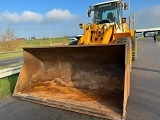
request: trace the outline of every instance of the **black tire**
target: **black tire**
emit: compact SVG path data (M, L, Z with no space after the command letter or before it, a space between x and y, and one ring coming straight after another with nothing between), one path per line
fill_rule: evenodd
M78 42L82 36L75 36L76 40L70 42L69 45L77 45L78 43Z
M77 45L78 43L78 39L77 41L73 41L68 44L70 45Z
M131 40L129 37L121 37L123 38L118 38L116 41L116 43L123 43L127 44L128 50L132 49L131 48L131 43L132 45ZM129 54L129 56L128 54L129 58L128 56L130 67L130 71L131 73L132 66L132 62L130 56L131 56L130 54L133 54L131 53L130 52L129 50Z
M134 62L137 58L137 40L134 36L132 39L132 59Z

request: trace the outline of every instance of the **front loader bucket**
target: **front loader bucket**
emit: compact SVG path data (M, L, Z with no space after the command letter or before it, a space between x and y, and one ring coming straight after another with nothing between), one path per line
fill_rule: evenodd
M44 47L46 48L24 48L24 60L17 83L14 92L13 96L17 98L42 104L63 109L100 117L108 119L124 119L126 114L126 105L129 93L130 83L130 68L129 64L128 53L129 53L125 44L117 44L115 45L106 45L74 46Z

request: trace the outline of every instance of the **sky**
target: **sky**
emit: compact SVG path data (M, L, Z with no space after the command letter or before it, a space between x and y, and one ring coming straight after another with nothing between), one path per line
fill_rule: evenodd
M82 23L86 24L91 22L91 18L87 18L86 12L88 8L89 5L91 5L102 2L106 1L108 0L79 0L81 1L75 0L22 0L3 0L0 4L0 33L4 32L8 29L14 29L15 36L19 38L22 37L26 38L33 37L41 38L44 37L54 37L71 36L83 33L83 31L79 28L79 24ZM160 27L160 0L130 0L130 10L124 12L124 17L128 17L130 14L135 13L136 15L136 29L144 28L159 27Z

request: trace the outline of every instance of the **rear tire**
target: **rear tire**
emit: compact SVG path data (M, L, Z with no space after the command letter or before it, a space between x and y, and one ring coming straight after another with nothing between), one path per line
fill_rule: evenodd
M132 43L132 59L134 62L137 58L137 39L134 37L133 36Z

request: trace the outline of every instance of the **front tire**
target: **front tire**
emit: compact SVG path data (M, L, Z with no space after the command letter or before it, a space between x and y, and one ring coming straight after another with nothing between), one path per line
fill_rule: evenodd
M128 58L130 67L130 71L131 73L132 65L132 46L131 39L128 37L121 37L123 38L118 38L116 41L116 43L125 43L127 46L128 51L127 49L128 52L128 56L127 54Z

